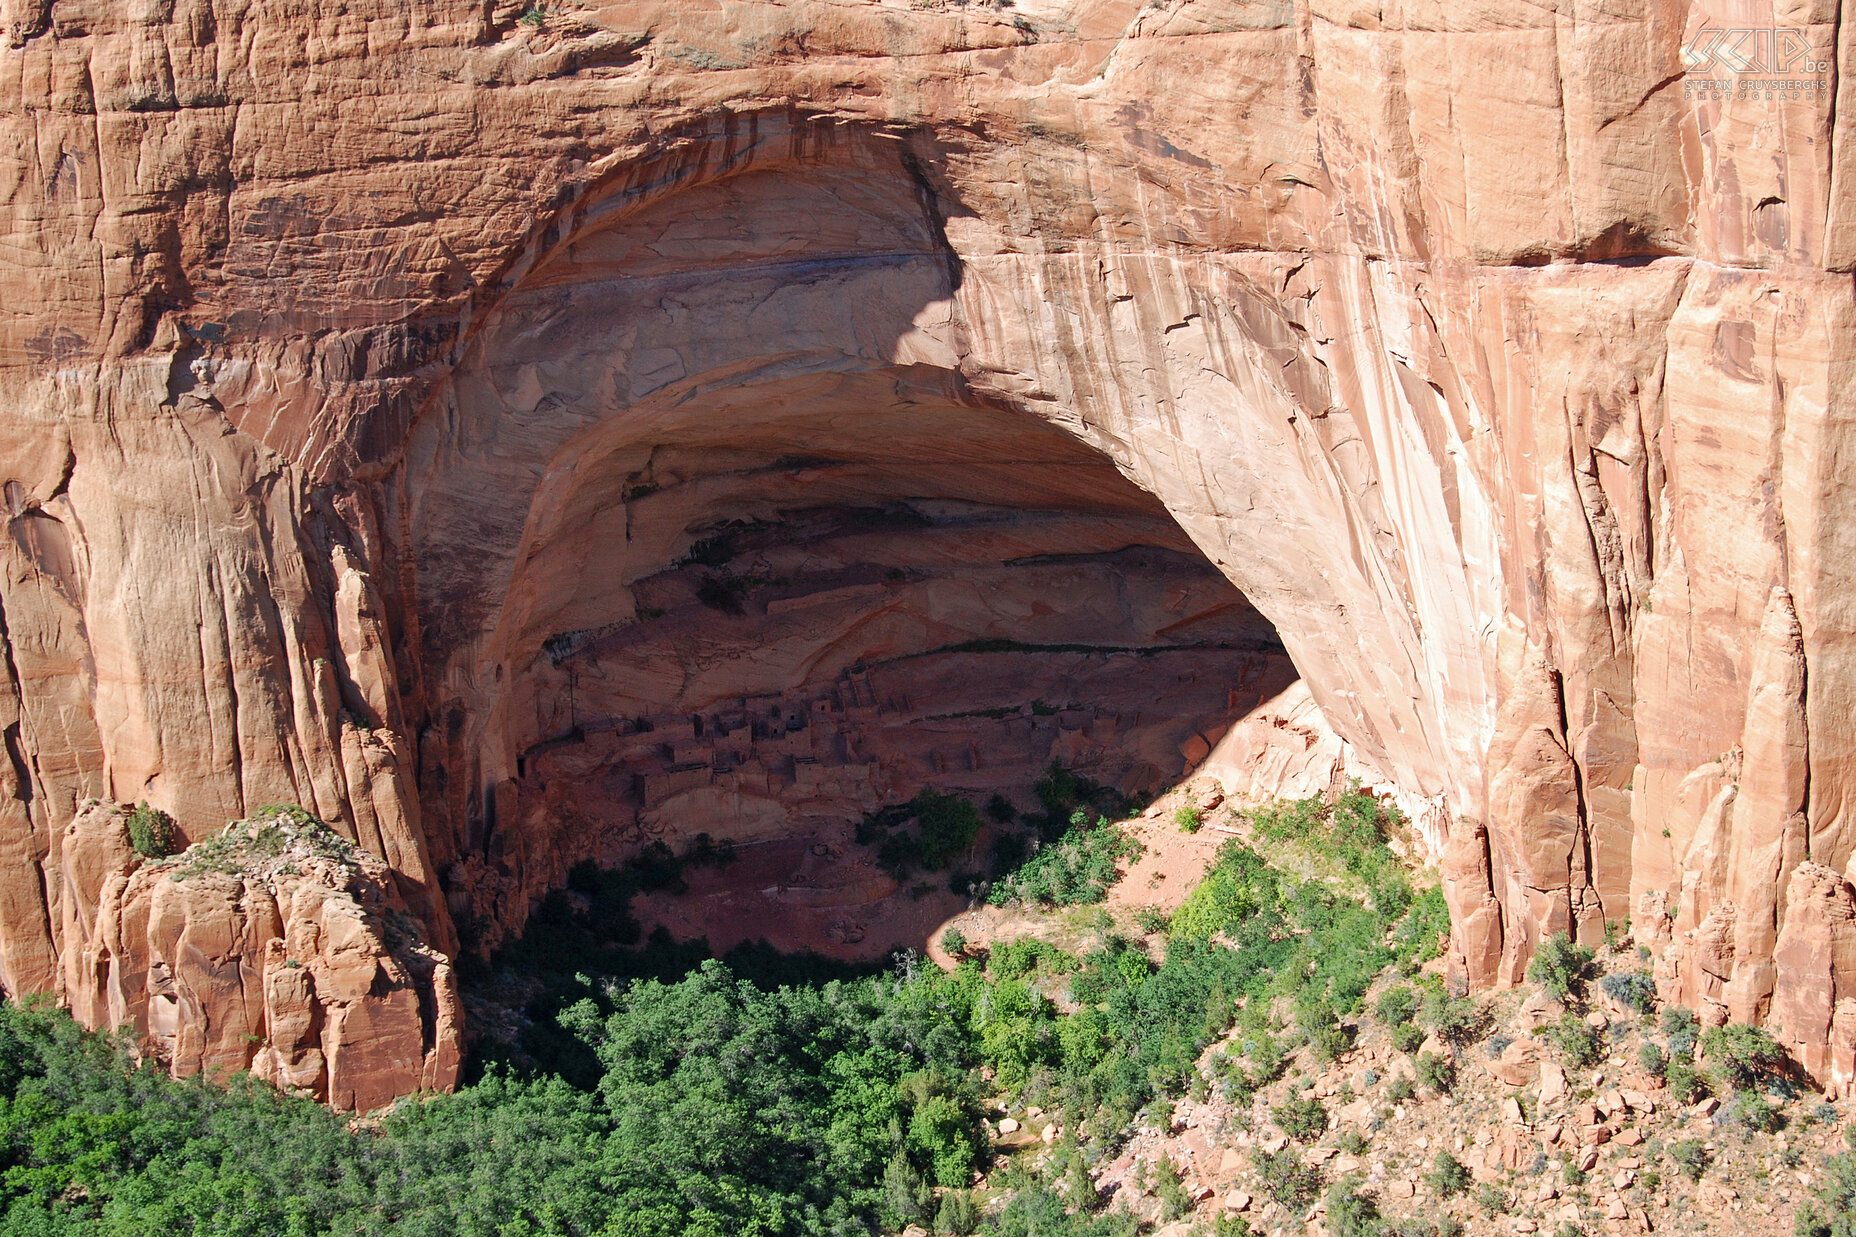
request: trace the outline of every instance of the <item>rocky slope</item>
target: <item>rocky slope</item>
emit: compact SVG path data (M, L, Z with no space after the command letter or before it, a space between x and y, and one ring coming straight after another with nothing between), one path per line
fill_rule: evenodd
M89 797L165 807L194 841L263 802L299 801L374 856L435 949L457 949L454 916L504 932L599 839L577 829L531 834L528 805L607 794L582 772L543 790L527 755L561 738L559 695L605 675L607 697L708 718L766 687L805 700L857 664L1011 632L1028 611L913 612L881 586L931 553L915 531L891 529L828 585L828 624L803 623L771 677L708 661L633 693L596 646L573 668L552 655L645 618L647 586L721 529L807 508L910 502L988 506L1086 545L1194 550L1268 619L1333 729L1406 795L1446 864L1460 970L1478 986L1516 983L1537 940L1635 914L1666 979L1711 1017L1767 1019L1826 1077L1856 1036L1850 869L1855 843L1847 402L1856 237L1839 10L1827 4L1376 4L1249 0L802 0L788 4L518 3L12 0L1 54L6 313L0 325L0 491L4 497L0 987L65 992L76 951L63 832ZM1777 91L1698 52L1722 26L1785 30L1802 52ZM778 575L728 563L725 596ZM919 759L884 785L900 793L940 773ZM1112 625L1154 612L1116 599Z
M1310 1032L1298 998L1251 999L1197 1059L1187 1080L1143 1111L1122 1137L1103 1147L1088 1142L1088 1111L1048 1078L994 1104L988 1128L998 1155L974 1196L981 1209L996 1209L1029 1177L1057 1183L1067 1204L1132 1216L1157 1237L1251 1234L1368 1237L1687 1232L1788 1233L1801 1211L1826 1222L1825 1202L1856 1181L1856 1133L1847 1060L1821 1092L1773 1041L1709 1032L1665 974L1656 982L1652 950L1615 924L1602 942L1581 952L1562 938L1513 990L1465 995L1448 980L1448 960L1389 966L1371 981L1361 1008L1323 1035ZM1082 954L1123 933L1155 960L1192 940L1177 933L1181 909L1227 839L1237 839L1284 873L1301 872L1308 853L1261 836L1255 816L1228 809L1201 783L1164 796L1128 826L1148 849L1113 889L1103 915L1034 907L985 908L957 918L962 954L931 953L944 970L975 960L984 965L1031 937ZM1028 979L1058 1002L1071 1002L1075 984L1059 966ZM1184 805L1199 807L1206 827L1184 834L1173 818ZM1346 881L1315 873L1339 892Z
M1586 1014L1604 1055L1573 1066L1544 1033L1564 1012L1558 1003L1513 992L1484 1009L1486 1039L1453 1047L1421 1032L1402 1050L1393 1043L1398 1031L1363 1016L1355 1045L1340 1059L1323 1062L1304 1049L1293 1052L1280 1080L1234 1102L1222 1087L1179 1102L1093 1174L1106 1205L1148 1218L1162 1237L1205 1231L1221 1217L1239 1218L1255 1233L1344 1232L1332 1214L1337 1199L1366 1198L1391 1233L1423 1227L1466 1233L1642 1233L1703 1231L1739 1234L1790 1232L1794 1215L1827 1183L1826 1159L1847 1152L1848 1108L1786 1084L1762 1098L1761 1114L1730 1092L1691 1102L1636 1065L1642 1046L1669 1042L1655 1014L1597 1000ZM1245 1056L1240 1036L1207 1054L1208 1073ZM1051 1120L1021 1112L1001 1115L1038 1139ZM1641 964L1629 944L1605 960L1619 974ZM1426 1054L1450 1064L1433 1086L1420 1081ZM1292 1136L1278 1123L1293 1112L1307 1120ZM1171 1166L1184 1190L1168 1190L1162 1164ZM1016 1150L1028 1140L1016 1129L1001 1142ZM1280 1170L1289 1163L1302 1169L1300 1182Z

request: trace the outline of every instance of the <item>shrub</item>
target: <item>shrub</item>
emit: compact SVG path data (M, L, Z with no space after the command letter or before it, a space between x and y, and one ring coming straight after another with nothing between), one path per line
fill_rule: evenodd
M1744 1089L1752 1086L1763 1076L1773 1072L1787 1060L1784 1051L1764 1029L1744 1024L1708 1028L1701 1037L1701 1045L1708 1058L1718 1063L1735 1089Z
M1369 1144L1367 1139L1357 1131L1350 1129L1342 1133L1338 1141L1339 1150L1346 1154L1357 1157L1364 1154L1368 1148Z
M1164 934L1170 925L1170 916L1158 907L1143 907L1135 912L1135 921L1144 934Z
M1162 1155L1155 1165L1153 1189L1162 1206L1163 1222L1170 1222L1185 1214L1192 1207L1192 1198L1178 1169L1167 1156Z
M1416 1063L1417 1081L1432 1091L1442 1094L1450 1092L1455 1085L1455 1066L1450 1058L1427 1052L1419 1053Z
M1394 1028L1391 1035L1392 1044L1398 1051L1409 1054L1417 1051L1425 1039L1424 1031L1413 1023L1407 1023Z
M1600 1046L1598 1035L1576 1014L1567 1012L1554 1024L1547 1029L1547 1035L1558 1047L1564 1060L1570 1065L1577 1067L1588 1067L1599 1059Z
M1846 1138L1851 1148L1850 1152L1827 1157L1820 1183L1812 1190L1813 1197L1796 1213L1794 1224L1795 1237L1856 1237L1856 1134L1846 1130Z
M1362 1191L1362 1181L1356 1176L1349 1176L1334 1184L1328 1191L1326 1197L1326 1225L1331 1237L1379 1237L1386 1229L1374 1199Z
M129 815L127 829L131 845L136 853L150 859L163 859L175 853L176 829L174 820L160 809L154 808L144 801L136 805Z
M1433 886L1420 893L1413 901L1409 911L1394 932L1393 943L1401 970L1408 974L1413 973L1417 967L1442 955L1446 947L1450 926L1448 906L1440 886Z
M1489 1013L1471 998L1453 996L1441 988L1431 988L1424 993L1417 1019L1443 1042L1459 1046L1471 1043L1485 1035L1490 1024Z
M1393 1028L1412 1022L1418 1008L1418 999L1412 989L1403 985L1389 987L1378 996L1373 1007L1374 1016L1384 1027Z
M1570 1186L1576 1187L1585 1184L1588 1178L1587 1173L1571 1155L1564 1155L1561 1161L1561 1172L1564 1183Z
M1669 1060L1662 1048L1651 1042L1645 1042L1639 1047L1638 1058L1639 1068L1648 1076L1656 1078L1664 1078L1669 1065Z
M1491 1219L1506 1214L1508 1203L1507 1194L1502 1188L1491 1182L1485 1182L1478 1185L1475 1192L1475 1203L1485 1216Z
M1705 1073L1697 1069L1687 1060L1671 1059L1666 1067L1665 1082L1673 1098L1681 1103L1690 1104L1699 1102L1709 1094L1711 1089Z
M1199 808L1195 806L1188 805L1180 808L1174 813L1173 820L1175 824L1182 833L1196 834L1203 826L1203 814Z
M980 1219L979 1208L974 1202L970 1191L963 1189L949 1191L942 1196L936 1215L934 1230L938 1237L965 1237L975 1231Z
M1504 1032L1498 1032L1489 1037L1485 1042L1484 1051L1491 1058L1499 1058L1513 1042L1513 1038Z
M901 1151L897 1151L887 1163L882 1181L881 1199L884 1209L896 1224L907 1224L925 1217L934 1197L932 1189Z
M1699 1036L1699 1023L1695 1013L1684 1008L1672 1006L1663 1009L1659 1025L1668 1043L1669 1056L1673 1060L1683 1060L1692 1057Z
M1447 1150L1440 1150L1435 1158L1432 1169L1426 1179L1431 1190L1440 1197L1447 1198L1463 1192L1471 1183L1471 1176L1466 1166Z
M1328 1065L1352 1048L1353 1040L1352 1028L1333 1022L1326 1025L1314 1027L1305 1032L1311 1051L1317 1061Z
M988 801L985 810L987 817L997 824L1006 825L1015 820L1018 814L1016 807L1000 793L994 793Z
M1700 1139L1690 1138L1677 1141L1668 1147L1668 1154L1685 1176L1691 1181L1698 1181L1706 1170L1712 1158Z
M992 948L988 956L989 970L1000 979L1021 979L1040 971L1050 975L1060 975L1075 972L1079 965L1078 960L1048 942L1035 937L1025 937L1017 940L1001 943Z
M1729 1114L1731 1120L1752 1132L1769 1134L1777 1131L1784 1122L1780 1110L1755 1091L1745 1090L1736 1096Z
M1388 1085L1386 1095L1388 1100L1393 1103L1401 1103L1411 1099L1415 1093L1413 1082L1411 1075L1401 1073L1393 1076Z
M994 883L988 899L997 906L1016 900L1059 906L1096 904L1106 899L1108 886L1121 879L1117 861L1123 858L1137 859L1145 848L1129 832L1101 817L1091 819L1087 810L1078 808L1067 831L1055 841L1041 847L1013 871L1001 875Z
M1241 1042L1242 1050L1255 1068L1254 1077L1258 1086L1265 1086L1279 1078L1288 1063L1283 1044L1265 1030L1245 1037Z
M946 794L925 787L909 804L917 824L921 863L929 870L941 870L971 844L980 827L980 815L970 801L960 795Z
M951 956L958 959L966 955L969 943L964 933L960 929L951 927L944 932L940 942L942 949Z
M1323 1183L1321 1169L1304 1162L1299 1154L1291 1148L1278 1153L1256 1152L1253 1161L1260 1190L1275 1202L1289 1209L1305 1208L1319 1195Z
M1318 1138L1327 1129L1328 1117L1325 1108L1318 1099L1311 1097L1303 1099L1293 1099L1271 1109L1271 1118L1287 1135L1301 1142L1308 1142Z
M1641 1014L1649 1014L1655 1007L1657 991L1654 979L1651 973L1640 971L1606 974L1601 981L1601 988L1609 998Z
M1581 996L1594 968L1595 953L1590 947L1574 943L1565 932L1550 937L1538 947L1525 973L1528 981L1539 985L1553 997L1562 1001Z

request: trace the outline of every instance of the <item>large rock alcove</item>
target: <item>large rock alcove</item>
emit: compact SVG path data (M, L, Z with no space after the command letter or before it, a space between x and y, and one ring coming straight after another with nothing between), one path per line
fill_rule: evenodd
M840 850L861 814L927 787L1029 802L1032 783L1053 760L1129 794L1152 792L1187 773L1237 719L1296 677L1272 626L1199 551L1160 502L1074 434L1011 401L981 397L960 374L952 302L959 280L931 194L897 142L859 133L716 177L639 207L594 207L492 307L407 456L406 482L427 682L445 684L443 737L426 751L425 794L465 824L448 876L453 911L491 938L582 859L615 866L651 841L683 851L694 837ZM864 940L857 915L896 890L895 881L855 871L834 874L840 897L807 888L821 926Z
M1542 936L1632 921L1670 998L1714 1021L1766 1020L1822 1080L1856 1078L1856 977L1844 948L1856 902L1856 640L1848 570L1853 231L1847 64L1798 98L1690 89L1718 15L1700 5L1455 8L1126 0L799 0L769 5L385 3L96 6L15 4L4 71L9 313L0 317L0 640L0 987L59 993L94 1022L147 1022L148 959L187 958L201 1023L228 1029L225 994L261 969L254 936L225 937L227 884L177 900L161 936L112 894L132 866L111 801L166 809L190 842L273 803L300 803L385 866L350 890L370 940L329 978L358 1005L280 981L251 1032L228 1030L208 1056L374 1014L370 964L401 975L396 1056L353 1094L386 1094L448 1069L441 975L392 952L366 915L406 914L437 954L459 948L451 914L512 931L570 861L719 807L737 736L800 707L880 710L868 743L936 778L977 777L978 738L919 744L930 722L859 688L904 673L993 685L1009 714L1065 656L1115 719L1116 779L1165 769L1187 724L1234 706L1154 668L1269 637L1215 577L1265 614L1332 729L1401 793L1444 872L1456 971L1475 986L1517 983ZM1750 24L1794 28L1822 65L1849 59L1837 18L1769 5ZM955 721L1040 726L1079 746L1104 722L1045 694L1046 713ZM1136 655L1028 651L1080 613ZM1148 673L1138 726L1109 680L1136 664Z

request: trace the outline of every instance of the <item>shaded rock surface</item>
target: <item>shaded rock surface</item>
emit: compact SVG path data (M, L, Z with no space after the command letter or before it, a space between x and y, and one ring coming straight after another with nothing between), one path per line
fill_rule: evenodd
M1792 895L1805 859L1847 881L1856 841L1848 414L1856 224L1841 70L1792 93L1699 89L1733 70L1682 58L1719 14L1703 6L1272 5L1226 0L1024 0L1006 9L908 0L720 6L598 1L524 22L518 3L27 5L2 49L7 314L0 318L0 618L0 986L61 992L102 1018L70 978L91 917L65 831L88 798L155 803L197 841L261 803L299 801L369 853L437 951L518 929L540 891L647 825L654 778L687 774L716 835L802 813L804 752L782 752L750 812L727 752L697 780L675 751L568 767L624 734L587 719L731 718L744 701L864 708L840 676L978 638L1057 642L1066 612L1119 630L1112 646L1205 644L1153 622L1192 570L1109 605L1099 563L1034 590L1001 583L1028 558L1154 550L1205 560L1272 629L1335 733L1401 791L1446 870L1459 968L1476 984L1515 983L1540 938L1664 906L1665 984L1720 1017L1794 1018L1800 1053L1830 1070L1843 996L1787 994L1777 952L1841 956L1820 881ZM1112 699L1074 711L1139 750L1104 773L1164 782L1256 704L1240 647L1172 712L1163 675L1142 720ZM797 539L711 564L692 554L729 528L794 527L794 511L894 509L999 513L989 558L939 559L929 527ZM882 798L937 779L987 728L921 744L921 718L900 709L875 740L896 762L842 797ZM1815 63L1849 56L1831 6L1737 6L1735 26L1796 28ZM949 615L921 567L974 584ZM1029 705L1018 689L949 712ZM1021 685L1066 672L1026 661Z

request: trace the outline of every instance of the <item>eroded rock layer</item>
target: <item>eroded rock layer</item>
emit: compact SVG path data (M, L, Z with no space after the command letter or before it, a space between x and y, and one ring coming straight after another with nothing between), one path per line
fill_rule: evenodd
M1665 982L1714 1018L1772 1018L1816 1071L1848 1058L1841 940L1855 843L1849 403L1856 228L1842 34L1832 5L1025 0L1004 8L911 0L771 4L103 3L15 0L0 56L8 313L0 317L4 791L0 801L0 985L70 993L65 828L88 797L164 806L194 841L263 802L300 801L377 857L434 948L456 949L452 909L512 930L536 892L680 793L739 794L774 736L755 733L752 710L823 705L843 768L875 766L870 795L946 772L916 713L856 687L937 672L901 659L977 640L1219 651L1159 625L1202 556L1273 628L1332 727L1418 806L1457 913L1456 962L1476 984L1513 982L1540 937L1662 908ZM1158 772L1244 707L1240 647L1205 700L1130 712L1113 682L1075 711ZM1798 89L1735 89L1709 28L1793 29ZM1020 706L1075 669L1047 659L978 704L967 676L1007 671L943 661L952 713ZM618 770L630 782L570 827L562 791ZM1121 553L1154 554L1150 591L1107 598ZM785 751L761 800L795 812L803 751ZM927 521L855 543L840 521L861 510ZM653 757L618 749L678 714L691 732ZM788 530L742 559L711 538ZM993 531L939 540L933 531L987 511Z
M91 1026L137 1032L177 1074L226 1077L241 1070L345 1109L376 1109L406 1091L450 1089L458 1079L462 1014L448 959L424 943L383 862L300 814L264 810L171 858L146 859L133 850L123 811L90 801L62 833L64 986L74 1014Z

